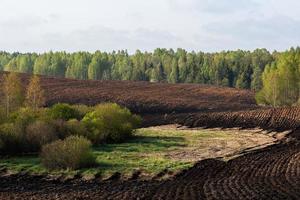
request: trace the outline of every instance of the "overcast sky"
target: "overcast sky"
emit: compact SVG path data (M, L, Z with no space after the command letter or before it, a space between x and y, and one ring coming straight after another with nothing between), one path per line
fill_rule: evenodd
M251 50L264 47L270 50L283 50L300 45L300 0L295 0L159 0L0 0L0 50L27 52L42 52L51 50L58 51L93 51L97 50L108 51L126 49L133 53L137 49L151 51L155 48L183 48L190 50L212 52L216 51L242 49Z

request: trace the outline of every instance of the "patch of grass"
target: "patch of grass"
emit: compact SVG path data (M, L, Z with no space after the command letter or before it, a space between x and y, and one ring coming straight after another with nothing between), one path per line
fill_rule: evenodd
M183 134L179 134L172 132L167 132L161 133L157 131L149 131L146 129L140 129L136 131L134 138L125 143L117 144L108 144L102 145L93 149L93 153L97 158L97 167L72 171L88 175L93 174L100 174L103 176L108 176L117 172L122 174L129 175L136 170L140 170L147 174L152 175L156 174L166 169L170 171L175 171L188 168L192 166L193 163L176 161L165 157L164 153L176 149L184 147L188 144ZM0 168L4 167L14 172L26 171L38 174L48 172L40 163L38 156L23 156L21 157L13 157L0 160ZM65 170L61 170L59 171L53 171L50 173L69 173Z
M40 163L40 160L37 155L35 156L29 155L31 156L13 157L0 159L0 168L6 168L10 171L13 172L19 172L23 171L32 172L36 173L41 174L47 171L47 170L42 167Z
M44 173L72 175L73 174L80 174L86 176L100 175L103 177L107 177L118 172L125 176L129 175L130 176L134 171L139 170L148 175L152 176L166 169L174 172L191 167L194 163L193 161L185 161L179 158L174 159L168 155L170 155L175 152L186 152L197 149L199 151L203 146L203 151L206 151L205 146L209 145L214 146L215 141L224 141L233 139L239 135L235 134L228 134L228 131L194 130L185 130L151 128L147 128L137 130L132 138L125 143L117 144L108 144L102 145L93 148L93 153L96 157L97 167L70 171L66 170L56 171L47 171L40 163L38 156L29 156L6 158L0 159L0 168L4 167L12 171L26 171L39 174Z

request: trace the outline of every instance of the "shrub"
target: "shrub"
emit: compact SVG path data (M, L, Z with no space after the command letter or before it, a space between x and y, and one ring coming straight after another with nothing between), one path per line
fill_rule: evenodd
M95 165L96 159L92 152L91 147L91 142L83 137L79 136L71 136L63 140L58 140L50 144L48 144L42 147L42 150L40 155L42 163L46 168L51 169L77 169L85 167L89 167Z
M64 139L68 137L73 135L82 136L86 136L87 134L87 130L83 123L82 123L76 119L70 119L69 121L59 120L53 120L51 123L51 124L54 128L55 132L57 133L57 137L60 139Z
M17 127L12 123L4 123L6 124L2 124L0 128L0 139L1 143L0 150L0 154L4 155L5 154L16 154L22 152L26 147L25 141L24 140L24 136L18 127Z
M73 108L77 111L79 115L79 119L81 119L88 113L93 111L94 109L93 107L81 104L77 104L79 105L72 105L72 109Z
M71 106L67 104L61 103L57 104L56 104L53 106L48 110L48 114L54 119L61 119L67 121L67 120L76 118L76 119L80 118L80 115L78 111Z
M138 116L132 114L127 108L123 108L116 104L112 103L104 103L106 104L101 104L95 107L95 111L89 113L84 117L82 121L85 125L89 132L87 136L92 142L97 144L105 142L120 142L125 139L131 136L134 128L135 128L140 124L141 120Z
M1 152L1 153L6 154L18 154L32 152L37 152L43 144L50 142L56 139L54 130L50 124L42 121L41 122L40 118L44 119L44 109L38 109L34 110L29 108L22 108L17 111L11 114L7 120L7 123L2 124L0 127Z
M83 136L87 136L87 131L88 133L87 129L82 122L81 122L76 119L72 119L68 121L65 124L65 125L67 132L68 135L74 135Z
M7 120L6 112L4 107L2 106L0 106L0 124L5 123Z
M43 145L53 142L53 141L58 139L58 137L54 129L50 124L43 121L35 121L35 122L27 126L26 130L26 134L25 138L29 148L28 151L35 152L39 151Z
M21 108L21 109L15 112L10 115L9 120L10 122L15 124L15 125L22 130L19 131L24 132L25 132L25 129L29 124L34 122L39 116L39 112L33 110L29 108Z

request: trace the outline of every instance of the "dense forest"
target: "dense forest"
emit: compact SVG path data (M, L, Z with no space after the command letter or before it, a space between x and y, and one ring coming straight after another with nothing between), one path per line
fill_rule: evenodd
M133 80L157 82L182 83L199 83L233 87L245 89L251 89L255 91L260 91L257 95L258 102L264 104L269 104L274 106L283 105L291 105L298 101L299 97L299 90L300 48L292 48L285 52L270 52L265 49L257 49L253 51L245 51L241 50L233 51L223 51L218 53L188 52L183 49L178 49L175 51L171 49L157 49L150 53L137 50L134 54L130 55L127 51L121 51L109 53L97 51L95 53L83 52L70 53L64 52L50 52L41 54L31 53L22 54L20 53L14 53L0 52L0 70L39 74L61 77L80 79L107 80Z

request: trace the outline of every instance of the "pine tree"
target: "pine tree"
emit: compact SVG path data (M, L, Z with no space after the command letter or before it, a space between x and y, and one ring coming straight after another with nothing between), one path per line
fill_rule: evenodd
M27 89L25 105L28 107L35 109L36 109L44 105L45 105L45 101L44 92L40 85L40 78L37 76L33 76L30 81L29 85Z
M24 99L22 85L21 87L21 82L19 77L16 73L12 72L4 76L3 87L4 99L3 103L5 106L7 118L10 113L11 112L17 110L22 104Z

